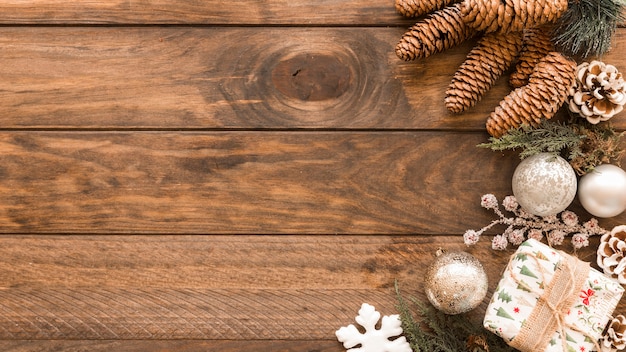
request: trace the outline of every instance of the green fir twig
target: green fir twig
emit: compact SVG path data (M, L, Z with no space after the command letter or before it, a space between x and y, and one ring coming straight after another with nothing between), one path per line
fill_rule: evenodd
M558 20L553 32L553 40L555 45L559 50L567 55L577 57L583 59L594 56L601 56L609 50L611 46L611 39L619 23L624 20L622 13L623 4L616 0L570 0L568 3L568 8Z
M571 158L578 156L581 152L580 145L585 136L580 135L577 131L566 125L556 122L552 122L548 120L544 120L538 127L532 127L526 124L516 129L512 129L499 138L490 137L489 142L480 144L477 147L489 148L495 151L512 150L521 149L520 156L521 159L537 154L545 152L552 153L556 155L561 154L563 150L568 150Z
M491 137L488 143L479 144L478 147L491 149L495 151L512 150L520 150L519 155L521 159L544 152L560 155L567 159L578 175L583 175L591 171L597 166L604 163L618 163L624 152L621 147L621 138L624 133L617 133L609 123L595 125L585 122L573 122L565 124L548 120L544 120L539 126L535 127L524 125L519 128L510 130L499 138Z

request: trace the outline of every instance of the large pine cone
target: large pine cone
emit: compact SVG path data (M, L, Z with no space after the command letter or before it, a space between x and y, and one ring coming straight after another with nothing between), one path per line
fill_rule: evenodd
M443 8L459 1L460 0L395 0L395 7L398 13L406 17L416 17L424 15Z
M525 29L523 37L523 45L519 55L515 69L509 76L509 82L512 87L517 88L527 84L532 71L539 61L549 53L555 50L550 35L551 28L543 26L545 27Z
M626 83L623 78L621 73L617 70L615 66L605 64L599 61L591 61L593 62L580 64L577 68L576 80L569 93L569 107L571 111L579 114L593 124L608 120L616 114L622 111L625 103L626 105Z
M575 78L576 63L557 52L551 52L538 63L530 77L528 84L514 90L502 100L500 104L489 117L486 124L487 131L494 137L499 138L510 129L520 127L523 123L532 126L537 126L544 119L549 119L553 117L567 98L569 90Z
M497 33L488 33L479 40L477 44L469 53L466 59L456 72L446 92L445 104L449 111L459 113L475 105L492 86L495 82L510 66L517 56L522 47L522 32L512 32L503 34Z
M625 257L626 249L626 225L620 225L612 229L612 231L605 233L601 238L597 251L597 263L600 268L601 267L606 275L616 279L621 284L626 284L626 261Z
M624 350L626 347L626 317L622 315L618 315L618 316L612 319L607 326L606 330L603 337L600 342L601 351L613 351Z
M462 14L465 22L471 27L478 31L493 32L497 31L502 32L517 31L521 31L525 28L532 28L556 21L565 11L568 6L568 0L464 0L462 4Z
M396 53L398 57L406 61L420 58L424 58L436 53L449 49L463 42L475 34L475 32L466 26L462 19L460 9L460 4L456 4L430 14L424 19L418 22L405 33L396 47Z

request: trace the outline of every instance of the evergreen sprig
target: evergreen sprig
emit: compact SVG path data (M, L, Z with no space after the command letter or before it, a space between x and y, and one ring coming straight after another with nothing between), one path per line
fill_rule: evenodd
M581 135L569 125L544 120L538 127L532 127L526 124L516 129L512 129L499 138L490 137L489 142L480 144L477 147L489 148L495 151L512 150L521 149L520 156L521 159L537 154L545 152L552 153L556 155L560 154L564 150L568 150L570 159L576 157L582 153L580 146L585 136Z
M568 161L579 175L585 174L593 170L594 167L601 164L614 162L619 166L622 157L624 153L621 144L621 139L624 135L624 132L619 133L614 130L610 124L587 125L578 126L579 133L585 136L580 145L581 153Z
M538 127L523 125L519 128L510 130L499 138L491 137L488 143L479 144L478 147L487 148L497 151L510 150L521 150L519 155L521 159L543 152L552 153L556 155L561 155L567 159L578 175L583 175L591 171L594 167L604 163L619 162L623 153L621 146L621 138L624 133L617 133L609 123L594 125L584 122L571 122L565 124L548 120L544 120Z
M622 13L623 5L619 2L615 0L570 0L568 4L568 8L558 20L553 33L553 40L558 49L565 54L583 59L594 56L600 56L607 52L611 46L611 39L619 23L624 20Z
M467 341L473 336L483 336L488 344L486 351L495 352L511 352L516 350L509 346L500 338L480 326L473 324L471 319L465 314L453 315L448 315L412 297L408 298L416 310L417 319L414 315L408 302L400 293L397 282L395 284L398 303L397 307L400 313L400 318L405 336L414 352L459 352L468 350Z

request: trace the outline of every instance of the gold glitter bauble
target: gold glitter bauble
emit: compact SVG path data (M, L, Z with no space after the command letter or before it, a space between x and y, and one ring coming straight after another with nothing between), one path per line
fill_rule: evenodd
M486 295L488 287L487 276L481 264L475 257L468 253L464 252L444 252L438 254L438 256L428 269L425 280L425 292L432 305L443 312L450 315L463 313L471 310L475 308L482 302Z

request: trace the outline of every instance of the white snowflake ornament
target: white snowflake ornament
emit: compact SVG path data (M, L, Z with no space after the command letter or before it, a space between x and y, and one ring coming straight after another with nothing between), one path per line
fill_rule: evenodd
M353 324L343 327L336 331L337 339L342 342L344 347L348 348L347 352L413 352L405 337L401 336L394 340L388 339L401 335L403 332L399 315L383 316L381 322L380 329L376 329L376 325L382 315L373 306L366 303L363 303L355 319L355 321L365 329L365 333L361 333Z

